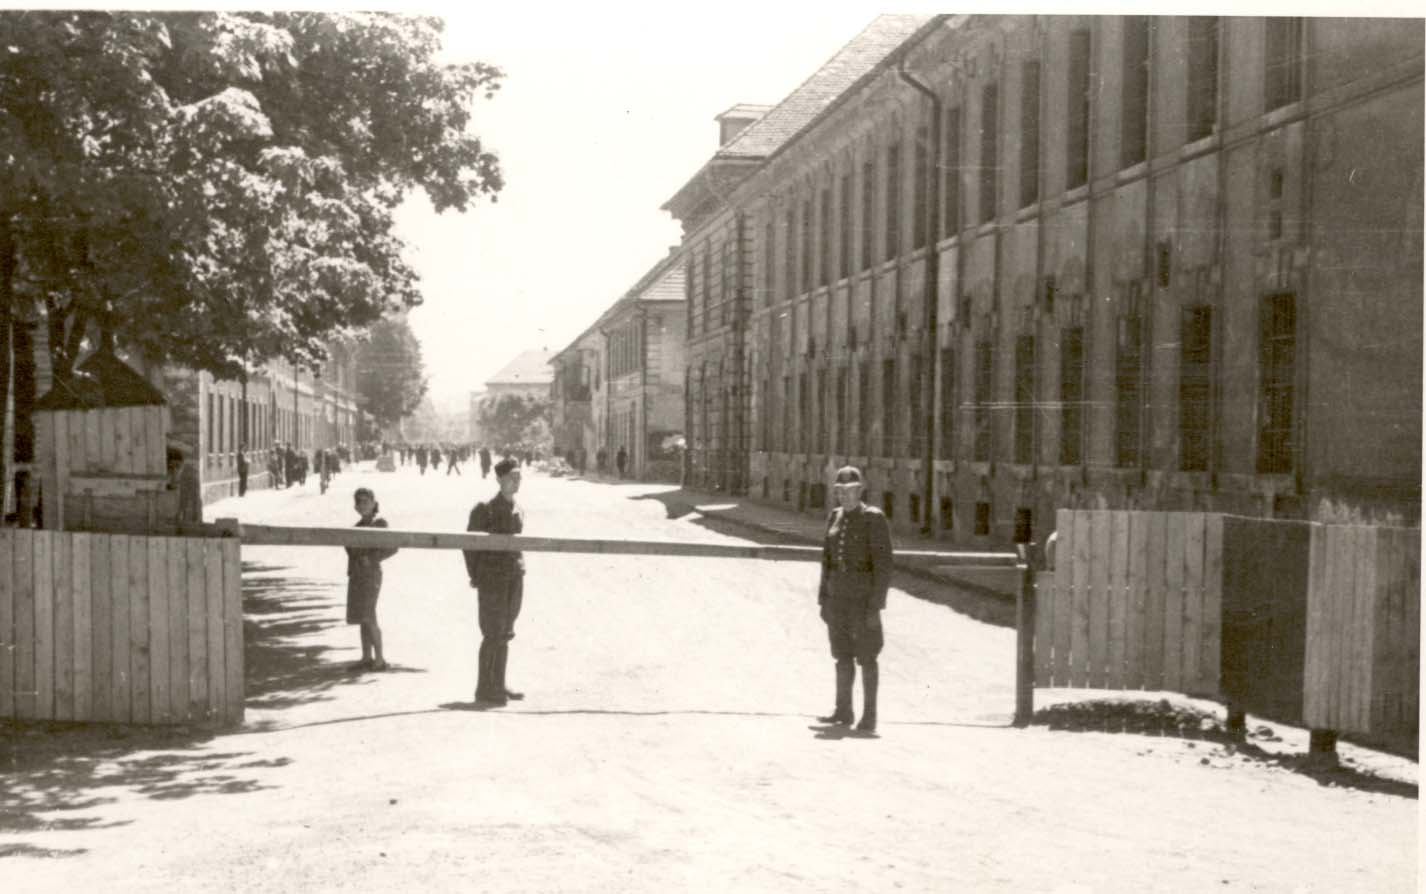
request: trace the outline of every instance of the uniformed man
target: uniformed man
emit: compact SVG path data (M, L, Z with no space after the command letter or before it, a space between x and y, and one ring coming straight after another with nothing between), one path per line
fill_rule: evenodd
M830 514L825 538L818 598L821 618L827 626L832 655L836 663L836 691L834 712L818 720L847 727L853 723L852 692L855 676L855 663L862 667L863 699L862 717L856 728L867 733L876 729L879 674L877 659L884 643L880 612L885 608L892 570L892 546L888 521L881 511L862 502L864 483L860 470L853 466L844 466L836 472L832 491L839 506Z
M475 694L477 705L502 706L510 700L523 699L523 694L509 688L505 682L510 640L514 638L514 625L521 608L523 596L524 564L522 554L517 551L465 551L464 555L471 585L478 590L479 624L482 639L479 651L477 684ZM494 466L500 491L490 500L476 505L470 514L467 530L498 534L520 534L523 530L523 514L514 499L521 482L521 473L514 459L504 458Z

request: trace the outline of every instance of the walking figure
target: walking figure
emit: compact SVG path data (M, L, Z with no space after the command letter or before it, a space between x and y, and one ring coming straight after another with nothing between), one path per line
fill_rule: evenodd
M628 454L625 447L621 444L616 454L616 462L618 473L618 477L622 478L626 477L626 470L628 459Z
M471 586L477 590L479 626L482 638L478 658L478 674L475 696L478 705L503 706L510 700L521 700L525 695L509 688L506 681L509 643L514 637L514 625L522 606L525 567L521 553L516 551L470 551L463 552ZM494 467L500 490L491 500L477 504L470 513L467 530L498 534L520 534L523 530L523 515L514 498L520 487L521 473L514 459L504 458Z
M884 645L881 611L885 609L892 569L892 546L888 521L881 511L862 502L864 483L859 468L846 466L837 471L832 489L839 506L830 514L825 537L818 597L820 615L827 627L832 655L836 664L835 708L831 715L818 718L821 722L847 726L853 722L852 693L856 670L853 661L862 668L863 715L856 727L859 731L875 732L879 678L878 656Z
M458 450L453 449L448 452L448 462L446 472L447 477L453 472L458 476L462 475L459 467L460 457Z
M485 446L481 446L479 450L479 460L483 479L488 477L491 467L492 458L489 449Z
M388 665L384 658L382 635L378 625L376 609L382 582L381 562L395 554L398 550L347 547L348 560L347 623L360 625L362 659L353 666L354 670L386 670ZM358 488L354 494L354 506L359 515L356 527L388 528L387 522L378 516L379 510L373 491L367 488Z

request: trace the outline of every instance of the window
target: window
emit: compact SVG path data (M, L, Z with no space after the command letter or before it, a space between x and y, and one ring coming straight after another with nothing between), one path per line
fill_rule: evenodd
M774 447L771 432L771 410L770 403L772 392L772 386L771 379L759 381L758 386L760 392L758 396L759 406L760 449L766 451L772 451Z
M982 88L981 123L981 136L980 221L986 223L995 217L997 208L998 156L998 84L991 82Z
M1035 380L1034 360L1035 356L1035 339L1033 335L1023 335L1016 338L1015 361L1015 385L1013 461L1018 464L1029 464L1034 462L1033 445L1034 386Z
M1136 316L1125 316L1118 319L1116 371L1116 399L1117 433L1116 466L1131 467L1139 464L1141 452L1141 424L1142 410L1141 387L1143 353L1142 336L1142 319Z
M782 425L779 440L779 445L783 452L792 452L795 448L795 443L792 438L792 411L793 405L792 380L790 376L783 377Z
M811 450L811 404L807 373L799 373L797 382L798 392L798 425L797 448L798 452L806 452Z
M910 414L909 434L907 456L914 457L923 455L925 451L926 422L925 409L922 405L923 397L923 363L921 354L911 354L908 376L907 402Z
M991 505L987 502L977 502L975 505L975 517L974 534L977 536L989 536L991 525Z
M832 409L833 414L830 443L831 452L838 453L846 451L848 444L844 432L847 422L848 370L845 366L837 369L835 402Z
M775 223L770 215L765 227L764 240L763 300L764 306L772 305L775 288Z
M1260 336L1259 346L1260 400L1257 469L1260 474L1279 474L1291 472L1293 467L1293 410L1295 367L1295 295L1290 292L1264 297L1260 310Z
M734 262L733 245L732 241L727 241L722 245L720 271L720 325L724 326L728 324L734 296Z
M1028 206L1038 201L1039 188L1040 84L1040 62L1029 61L1022 64L1020 131L1021 140L1020 151L1020 207Z
M1067 143L1067 189L1072 189L1087 183L1090 133L1090 102L1092 86L1090 76L1091 32L1086 29L1071 31L1070 38L1068 76L1068 113L1066 133Z
M871 451L870 431L871 425L871 411L870 390L871 368L869 360L864 360L860 365L858 380L858 429L861 434L858 440L858 447L864 455L869 455Z
M941 440L940 457L944 459L953 459L955 455L955 438L956 392L955 359L953 351L948 348L940 351L941 380L940 429Z
M1265 90L1266 110L1272 110L1301 100L1301 77L1303 42L1303 19L1294 17L1276 17L1266 19L1265 52Z
M692 338L694 334L694 323L696 315L696 295L694 286L696 281L696 270L695 255L690 251L685 266L686 331L686 337Z
M993 395L993 359L992 344L989 340L975 343L975 380L973 460L979 462L989 461L991 454L992 433L991 424L991 403Z
M1061 418L1060 462L1063 466L1082 463L1084 394L1084 349L1083 328L1071 327L1062 331L1061 348L1060 392Z
M886 358L883 362L882 379L882 444L881 455L885 457L896 456L895 449L897 430L897 410L899 405L896 399L896 371L895 360Z
M927 127L919 126L916 132L914 169L913 174L913 247L918 249L927 246L929 226L927 221L929 169L930 164Z
M839 278L848 278L852 271L853 199L853 176L848 173L841 176L841 192L839 246Z
M784 300L788 300L797 294L797 261L795 231L795 209L790 203L785 215L784 276L785 289Z
M870 269L874 263L874 223L875 177L875 161L868 161L863 163L862 187L861 248L862 269Z
M1019 544L1032 542L1032 510L1024 507L1019 507L1015 509L1013 542Z
M956 234L961 228L961 151L962 109L958 106L950 109L945 113L946 135L946 143L943 168L943 222L946 235Z
M700 330L705 333L708 331L710 316L710 306L712 301L711 274L713 262L712 242L709 240L704 242L703 263L701 313Z
M1149 70L1151 54L1152 29L1149 16L1126 16L1123 20L1123 41L1121 99L1121 168L1144 162L1147 156L1148 109L1150 81Z
M895 513L895 493L889 490L882 493L882 509L884 514L888 520L893 520Z
M1283 219L1284 194L1285 179L1284 170L1280 167L1275 167L1270 171L1268 187L1268 200L1266 204L1266 209L1268 217L1268 240L1273 241L1281 240L1284 234Z
M832 189L828 186L821 189L819 249L820 285L826 286L830 284L832 277L831 233L832 227Z
M208 453L215 453L218 449L215 433L216 427L214 394L210 391L207 395L207 439Z
M1218 68L1220 21L1219 17L1191 16L1188 23L1187 71L1187 139L1191 141L1201 139L1214 133L1217 125L1218 84Z
M800 291L805 293L813 288L813 254L814 250L813 233L813 200L809 197L802 202L801 215L801 264Z
M825 368L818 370L817 377L816 403L814 413L814 436L813 451L820 453L828 452L825 426L827 413L827 372Z
M901 143L897 141L888 146L887 161L885 199L886 226L885 237L885 260L894 259L900 252L901 224Z
M1207 471L1209 459L1212 411L1212 307L1201 305L1182 308L1180 316L1179 420L1179 468L1184 471Z

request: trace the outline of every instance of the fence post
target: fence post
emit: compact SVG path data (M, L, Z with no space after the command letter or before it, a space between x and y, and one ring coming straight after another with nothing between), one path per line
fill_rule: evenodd
M1020 584L1016 605L1017 646L1016 661L1016 704L1013 724L1018 727L1028 726L1031 721L1034 709L1033 689L1034 685L1034 639L1036 604L1035 579L1032 543L1017 544L1019 559L1016 568L1020 575Z

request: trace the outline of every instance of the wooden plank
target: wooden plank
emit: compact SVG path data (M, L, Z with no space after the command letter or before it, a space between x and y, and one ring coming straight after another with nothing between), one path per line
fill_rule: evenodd
M113 445L112 470L119 473L128 473L133 470L129 467L128 458L131 452L132 438L128 425L128 418L126 408L113 408L105 411L109 415L112 428L112 441Z
M131 714L133 722L145 724L152 721L150 672L151 662L149 632L147 553L146 538L135 536L128 540L128 567L130 616L131 672L130 680Z
M208 686L207 617L207 595L204 553L204 541L196 538L189 538L184 541L185 550L186 592L188 603L188 648L189 652L188 685L190 695L188 719L199 720L206 716L209 702Z
M1421 535L1418 529L1405 529L1400 532L1402 565L1400 570L1405 611L1405 621L1400 626L1403 639L1404 657L1401 662L1401 684L1405 689L1402 706L1403 724L1409 724L1409 729L1416 731L1419 721L1420 672L1419 653L1421 626L1420 614L1421 590L1420 563Z
M54 649L53 656L54 704L54 718L61 720L74 720L74 668L75 662L72 543L71 535L57 531L51 537L51 573L54 613Z
M15 718L15 657L16 653L14 555L15 531L11 529L0 527L0 718Z
M1039 687L1051 687L1053 680L1054 648L1055 573L1052 569L1038 572L1036 576L1036 606L1034 648L1035 670L1035 685Z
M131 438L126 470L131 473L142 473L146 468L147 436L142 407L129 407L124 409Z
M1186 542L1186 514L1179 512L1167 513L1165 543L1164 664L1163 689L1182 692L1183 684L1182 672L1184 581L1184 553Z
M1111 548L1110 533L1110 511L1097 510L1090 513L1091 527L1089 613L1089 667L1088 686L1095 688L1105 688L1107 681L1108 646L1109 628L1108 580L1109 556Z
M92 581L90 561L92 534L76 533L68 536L71 542L73 635L74 651L73 678L73 709L76 720L96 720L93 711L93 673L92 612L91 593Z
M1326 619L1324 613L1324 594L1327 577L1327 558L1325 526L1314 524L1310 527L1309 541L1306 632L1304 660L1303 723L1310 728L1321 728L1325 715L1324 692L1324 635Z
M34 589L33 566L35 531L17 529L14 533L13 551L14 563L13 575L14 589L14 664L15 716L19 718L35 718L38 713L38 698L36 678L36 601Z
M100 422L102 415L102 410L93 410L83 414L83 423L85 446L85 454L87 465L84 471L101 471L103 466L103 452L100 437Z
M1344 686L1343 666L1345 662L1343 629L1347 621L1344 604L1354 585L1352 564L1353 558L1351 547L1347 539L1344 526L1328 525L1326 529L1331 575L1326 593L1328 618L1327 637L1327 675L1325 691L1327 705L1326 724L1328 729L1340 730L1343 718Z
M1355 609L1353 622L1354 636L1353 697L1352 728L1362 732L1370 732L1371 693L1373 688L1372 667L1372 656L1375 648L1374 621L1378 593L1377 554L1380 527L1361 526L1357 530L1357 572Z
M1168 512L1151 512L1147 519L1145 560L1146 590L1145 625L1143 644L1144 685L1146 689L1159 690L1164 689L1165 618L1167 582L1166 573Z
M54 533L47 530L34 531L33 550L35 649L35 661L36 718L54 719L54 595L52 558Z
M1110 548L1107 556L1108 646L1107 686L1112 689L1124 689L1128 622L1128 601L1127 588L1129 553L1129 511L1120 510L1110 513Z
M112 408L104 408L98 412L100 433L100 445L102 461L102 470L116 474L119 470L118 463L118 456L120 448L120 436L117 430L117 424L120 410Z
M133 674L131 623L132 619L130 589L129 554L131 537L127 535L110 535L110 580L112 599L112 640L111 657L112 667L110 679L111 695L111 711L118 722L131 722L133 718L132 680Z
M85 417L89 414L79 411L71 411L64 414L66 418L66 428L68 440L68 463L67 468L71 475L75 472L86 469L88 465L85 434Z
M150 650L150 692L151 718L154 723L168 723L174 720L171 703L169 629L170 612L167 543L165 537L146 536L148 584L148 619Z
M1377 595L1369 621L1372 626L1373 649L1371 654L1372 668L1367 721L1369 729L1374 733L1386 732L1393 725L1388 719L1388 704L1396 688L1395 669L1398 640L1393 629L1393 623L1397 614L1397 586L1395 565L1398 547L1397 528L1382 528L1377 533L1374 561L1377 584Z
M1184 587L1183 620L1181 662L1181 684L1184 692L1191 694L1203 694L1196 690L1199 673L1203 603L1203 581L1205 518L1203 513L1185 513L1184 569L1183 573Z
M244 715L244 642L240 543L232 538L219 541L222 556L223 574L224 666L226 671L224 688L225 722L240 723Z
M100 721L115 720L112 695L113 649L113 630L114 618L110 548L112 537L107 534L95 534L90 537L91 617L92 665L93 678L91 697L93 718Z
M1222 591L1223 565L1223 515L1216 513L1206 514L1204 541L1203 593L1198 671L1198 692L1215 697L1221 694Z
M162 475L165 471L166 434L164 430L163 421L164 408L160 406L149 406L144 408L143 415L145 426L145 438L147 450L144 471L149 474Z
M1090 615L1090 578L1092 539L1091 512L1077 509L1074 513L1074 524L1076 531L1074 548L1073 593L1073 624L1071 634L1071 678L1068 684L1073 687L1083 687L1088 685L1090 671L1089 644L1091 620Z
M171 712L174 720L180 722L187 719L190 714L189 661L188 587L186 556L186 542L183 538L171 537L166 540L169 608L169 679Z
M208 663L207 667L208 717L213 720L227 716L225 650L223 599L223 576L221 547L216 541L205 541L204 546L205 588L205 611Z
M52 420L52 432L54 451L54 465L56 480L56 488L53 492L55 499L47 501L45 516L45 527L55 531L63 531L67 524L63 496L69 492L69 473L68 414L63 412L48 413Z
M1057 535L1053 632L1055 653L1052 673L1054 685L1061 687L1070 685L1071 673L1071 642L1074 614L1075 528L1073 510L1061 509L1057 511Z
M1144 664L1144 640L1146 621L1147 591L1147 547L1148 513L1141 511L1128 512L1126 587L1125 673L1123 686L1128 689L1142 689L1145 681Z

